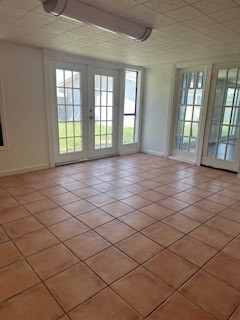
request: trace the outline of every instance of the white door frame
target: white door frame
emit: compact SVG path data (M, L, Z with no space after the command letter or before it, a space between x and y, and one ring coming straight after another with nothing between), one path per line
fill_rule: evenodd
M52 121L51 126L53 142L53 150L54 160L55 164L62 164L66 163L75 162L87 159L87 143L88 123L83 119L86 119L88 111L87 112L88 107L87 102L87 90L88 92L87 83L87 68L86 66L73 63L65 62L61 62L55 61L52 66L51 79L50 77L51 88L50 88L52 92L51 97L51 117ZM81 75L82 102L82 114L83 122L82 120L83 128L82 127L83 144L82 151L78 152L67 153L61 154L59 153L58 134L58 123L57 119L58 119L57 111L56 84L56 69L62 69L66 70L79 71Z
M81 64L76 61L71 62L67 62L60 60L50 59L49 61L45 56L45 81L47 116L48 125L49 147L49 153L50 167L54 167L55 165L60 164L75 162L109 156L117 155L118 153L119 110L119 70L117 69L102 68ZM58 127L56 88L56 69L61 69L79 71L81 72L82 102L83 132L83 149L81 152L77 152L62 154L59 153L58 138ZM89 119L89 111L94 105L94 83L93 81L95 73L110 75L114 76L114 88L115 92L114 97L114 105L116 109L113 121L115 123L114 130L114 148L94 150L94 145L93 140L94 136L94 132L90 133L90 130L94 130L93 121Z
M84 66L88 69L103 68L116 71L120 73L119 82L119 109L118 130L117 134L118 138L117 145L117 154L126 154L138 152L141 144L140 137L140 132L142 109L144 70L142 67L109 61L84 57L77 55L60 52L49 49L42 49L43 57L45 95L46 117L47 124L48 144L49 166L53 168L56 164L54 150L54 138L52 106L54 105L55 93L55 84L52 80L53 76L52 75L55 71L55 67L56 63L62 64L63 63L67 63ZM139 89L138 120L138 142L133 144L127 145L122 144L122 138L121 138L123 127L122 119L124 96L123 97L124 78L123 76L126 69L138 70L141 74L139 78ZM89 83L87 84L87 92Z
M240 132L239 132L237 144L236 149L236 156L234 161L223 160L209 157L207 156L208 150L209 135L210 133L212 113L214 103L216 84L218 70L236 68L240 68L240 62L234 63L227 63L215 64L212 69L212 77L210 86L211 88L207 113L207 117L205 130L205 134L203 139L204 143L203 144L203 150L201 162L204 165L216 168L228 170L232 171L237 172L239 171L240 163Z
M170 138L169 154L169 158L172 159L192 163L200 165L201 161L201 156L202 152L204 131L206 117L206 113L208 101L209 91L209 87L211 76L211 65L204 66L200 66L181 68L177 68L175 72L175 87L174 92L172 112L171 121L171 127L169 136ZM180 82L180 77L181 73L186 72L195 72L197 71L203 71L205 76L203 88L203 93L202 104L199 122L198 137L196 151L194 154L188 152L184 153L175 149L175 137L177 122L177 109L179 96Z
M88 116L87 114L89 127L88 131L88 159L92 159L109 156L116 155L118 154L118 142L119 122L118 120L120 111L119 102L119 71L115 69L111 69L88 66L88 71ZM98 149L94 149L94 139L95 135L94 134L95 130L94 126L95 122L95 116L94 112L95 106L95 95L94 78L95 74L110 76L112 76L114 80L113 83L113 131L112 138L113 136L112 144L112 148Z

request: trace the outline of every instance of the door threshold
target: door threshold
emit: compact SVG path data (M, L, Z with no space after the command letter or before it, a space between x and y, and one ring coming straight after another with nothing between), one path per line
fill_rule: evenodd
M115 154L111 155L108 155L99 157L95 157L80 159L72 161L68 161L54 164L56 165L54 166L57 167L61 166L74 164L79 163L85 162L89 161L98 160L114 157L120 156L120 154Z
M211 168L212 169L219 170L227 172L233 173L238 175L240 172L239 171L235 171L227 169L221 168L217 168L213 166L202 164L201 165L202 167Z

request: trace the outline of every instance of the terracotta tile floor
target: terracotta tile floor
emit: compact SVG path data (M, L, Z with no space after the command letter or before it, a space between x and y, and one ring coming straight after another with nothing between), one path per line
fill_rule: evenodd
M81 163L12 176L0 177L0 319L11 320L156 320L240 320L240 176L214 169L195 166L144 154L136 154Z

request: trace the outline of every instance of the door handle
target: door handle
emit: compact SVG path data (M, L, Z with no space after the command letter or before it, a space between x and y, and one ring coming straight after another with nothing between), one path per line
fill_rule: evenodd
M94 119L94 117L92 116L89 117L90 119Z

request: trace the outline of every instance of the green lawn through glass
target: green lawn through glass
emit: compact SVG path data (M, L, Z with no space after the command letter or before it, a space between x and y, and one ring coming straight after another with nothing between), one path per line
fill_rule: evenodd
M78 151L82 151L83 146L82 145L82 122L58 122L58 127L59 149L61 154L66 153ZM99 148L101 143L102 147L112 147L112 127L105 126L95 123L95 143L97 148ZM129 143L133 142L134 136L134 128L130 127L125 127L123 134L123 143ZM111 134L105 134L109 132Z

